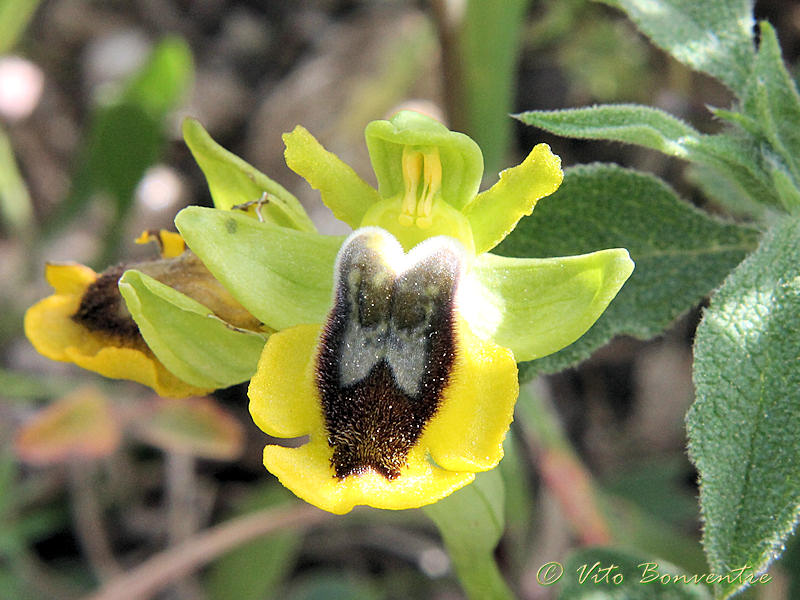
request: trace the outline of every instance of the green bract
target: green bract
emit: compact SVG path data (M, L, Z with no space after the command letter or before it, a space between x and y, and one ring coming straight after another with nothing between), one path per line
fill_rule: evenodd
M485 253L502 240L542 197L553 192L563 180L559 161L544 144L537 145L523 163L500 174L500 181L484 193L477 193L482 174L482 156L476 144L465 135L448 131L443 125L418 113L402 111L388 121L373 121L366 129L367 145L379 184L377 192L336 156L326 150L301 126L285 136L287 164L321 193L322 199L337 216L355 228L374 224L392 233L407 250L424 239L442 234L459 239L472 259L461 285L460 311L477 334L513 350L516 360L529 360L553 353L576 340L594 323L631 273L634 266L625 249L611 249L573 257L534 259L508 258ZM267 327L278 330L304 323L322 323L331 305L335 257L344 238L284 227L273 219L261 222L237 211L190 207L179 213L175 223L188 245L240 303ZM210 182L215 175L216 199L242 187L240 178L228 183L222 173L253 169L217 146L193 121L184 128L187 136L205 139L204 146L215 158L198 159ZM257 199L240 195L225 206ZM198 149L196 138L188 141Z
M211 389L225 387L248 380L252 376L265 341L265 336L253 331L236 328L216 316L204 305L147 275L136 270L127 270L119 282L119 289L148 346L165 366L182 380L198 387Z

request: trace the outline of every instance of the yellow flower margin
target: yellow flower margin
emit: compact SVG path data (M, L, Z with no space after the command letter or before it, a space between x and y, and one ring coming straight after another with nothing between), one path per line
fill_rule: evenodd
M267 445L264 451L264 464L282 483L305 501L332 513L343 514L360 504L386 509L407 509L433 503L474 480L475 473L495 467L503 456L502 442L511 423L518 392L517 366L511 351L474 335L464 320L459 318L456 339L457 351L449 382L443 393L438 410L427 424L423 434L408 454L407 464L398 478L390 480L373 471L337 479L331 465L332 449L329 444L314 374L322 325L301 325L273 334L268 341L249 389L251 415L258 426L269 435L281 438L311 437L309 442L298 448Z
M80 367L110 378L130 380L152 387L161 397L184 397L208 393L208 389L201 389L190 385L176 377L157 359L142 340L126 340L108 333L90 330L72 319L79 307L83 296L89 286L98 278L98 274L90 268L77 263L50 264L45 266L45 276L55 293L32 306L25 314L24 323L25 334L39 353L53 360L73 363ZM164 232L164 257L169 258L180 247L174 239L178 235ZM148 241L143 236L139 240Z

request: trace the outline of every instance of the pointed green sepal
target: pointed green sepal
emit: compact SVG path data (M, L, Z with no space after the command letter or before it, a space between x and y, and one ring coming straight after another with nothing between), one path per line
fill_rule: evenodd
M234 206L259 201L266 192L265 202L258 209L263 219L282 226L303 231L316 231L315 227L300 203L290 192L245 161L216 143L198 121L188 118L183 121L183 135L186 143L205 176L216 208L228 210Z
M437 148L441 164L441 198L460 211L477 194L483 171L483 158L479 147L473 140L464 134L450 131L441 123L420 113L412 111L400 111L389 120L373 121L366 126L365 135L372 165L379 183L379 191L382 198L390 198L402 196L406 192L402 168L403 148L410 147L420 150Z
M147 345L168 370L184 381L200 388L222 388L251 379L265 342L265 335L236 328L217 317L204 305L137 270L127 270L119 281L119 289Z
M175 223L186 243L200 258L209 270L249 312L268 326L277 330L304 323L319 323L324 321L331 303L334 265L338 250L344 240L344 236L329 236L287 229L268 222L261 222L239 213L199 207L188 207L177 215Z
M511 349L518 362L536 359L553 353L574 342L590 328L603 312L633 271L634 266L626 249L610 249L583 255L543 259L528 259L510 258L489 254L479 256L465 285L464 301L461 309L477 334L490 337L498 344Z
M315 189L320 191L323 203L331 209L335 217L343 221L355 229L360 223L367 210L380 199L376 190L359 177L352 168L332 153L328 151L302 126L297 126L292 132L282 135L286 147L285 154L286 163L292 170L305 179Z
M500 179L494 186L478 195L466 208L465 212L472 229L476 252L480 254L491 250L510 233L523 216L530 215L538 200L556 191L563 180L560 158L552 153L548 144L537 144L520 165L507 169L500 173Z

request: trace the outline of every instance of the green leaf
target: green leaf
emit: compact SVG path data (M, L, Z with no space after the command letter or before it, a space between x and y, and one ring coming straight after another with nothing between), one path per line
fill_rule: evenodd
M437 525L461 583L471 600L510 600L513 596L499 571L494 558L494 550L504 530L504 492L502 478L498 469L478 474L474 482L436 503L422 508L424 512Z
M784 65L779 44L774 30L768 22L760 22L761 41L755 64L755 71L757 78L752 100L750 108L757 114L752 115L758 122L775 151L779 153L788 166L796 185L800 184L800 132L797 127L800 122L800 95L795 82Z
M193 58L188 43L178 36L167 36L161 40L153 50L145 66L135 74L125 87L119 99L120 103L137 105L145 110L154 118L160 121L176 106L180 103L191 86L193 77Z
M781 206L781 200L774 187L770 172L774 169L764 155L764 145L760 140L743 130L732 129L720 134L703 136L694 148L690 159L697 164L710 167L728 179L753 202L764 205Z
M272 534L242 545L225 554L211 565L206 581L206 587L210 600L259 600L278 597L277 588L283 580L288 579L301 547L302 535L296 531L284 531ZM268 487L264 486L251 490L235 515L248 514L256 510L282 506L292 501L294 497L284 488L271 483Z
M609 4L623 10L652 41L679 61L694 69L711 75L725 84L741 98L745 95L750 82L751 69L754 58L752 0L704 0L700 3L693 0L604 0Z
M484 254L476 260L471 273L484 288L464 295L474 301L463 303L462 310L475 332L488 336L500 345L511 349L518 361L533 360L553 353L574 342L591 327L613 299L633 271L634 265L625 249L616 248L583 255L544 259L509 258L492 254Z
M258 333L235 328L216 316L206 306L137 270L127 270L119 280L119 288L128 308L148 346L167 369L184 381L200 388L214 389L225 387L248 380L254 373L266 339Z
M700 474L702 511L705 523L704 544L712 570L725 572L748 564L757 572L763 572L780 553L800 514L800 447L797 443L797 432L800 428L800 369L797 339L800 310L800 219L786 219L768 232L758 249L730 275L714 298L698 329L695 344L695 385L698 397L687 418L690 455ZM742 586L734 582L719 587L719 597L728 597Z
M627 248L636 266L635 271L616 298L591 329L577 342L555 354L528 365L535 372L555 372L584 359L615 335L626 334L648 339L664 330L676 317L696 304L722 282L723 278L757 243L758 234L755 230L715 220L680 200L671 189L654 177L610 165L590 165L567 170L564 183L556 193L540 201L531 217L525 218L496 251L504 255L537 257L579 254L606 247Z
M703 574L686 574L674 566L659 559L649 558L614 548L586 548L573 553L565 561L562 587L558 599L564 600L710 600L711 596L704 585L693 582L692 576ZM662 583L658 577L668 577L669 583Z
M268 222L260 222L243 214L200 207L188 207L177 215L175 223L187 244L200 258L211 272L249 312L268 326L276 330L304 323L322 323L330 307L332 296L334 263L344 236L327 236L284 228Z
M731 130L718 135L704 135L680 120L660 110L643 106L622 104L553 111L532 111L515 115L519 119L528 124L562 136L586 139L601 139L635 144L652 149L711 168L720 173L741 193L760 203L779 204L767 167L763 163L760 144L756 137L744 131ZM727 115L739 115L722 111L715 111Z
M698 140L701 134L689 125L665 112L655 108L630 104L618 104L575 109L548 111L531 111L518 114L513 116L529 125L535 126L559 135L572 138L609 140L631 143L657 150L672 156L687 158L690 153L689 143Z
M39 4L41 0L0 0L0 55L5 54L11 50L16 44L19 38L27 26Z
M732 216L758 222L763 220L767 211L766 207L758 202L751 195L747 193L728 176L714 168L700 165L694 165L687 170L686 175L687 180L700 189L705 196L724 209Z
M33 204L25 182L19 171L10 140L4 129L0 127L0 219L9 230L24 239L32 235L34 224Z
M198 121L188 118L183 121L183 135L186 143L205 176L216 208L228 210L235 206L259 200L264 193L268 194L267 201L258 209L263 218L275 224L303 231L317 231L300 203L292 194L279 184L215 142Z
M463 103L463 121L467 132L477 143L482 150L487 172L494 174L502 165L512 138L512 122L506 117L513 107L517 61L520 53L520 42L526 22L525 15L530 0L472 0L467 2L462 26L458 39L459 65L463 70L459 82L464 88L456 92Z

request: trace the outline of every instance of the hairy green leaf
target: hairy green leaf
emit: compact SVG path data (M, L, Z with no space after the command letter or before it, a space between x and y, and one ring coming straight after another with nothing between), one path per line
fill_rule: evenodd
M800 428L800 365L797 336L800 319L800 220L788 219L774 226L754 253L734 271L715 296L698 329L695 345L695 385L698 399L688 414L689 449L700 475L702 512L705 522L704 545L713 571L728 571L748 564L757 572L763 572L780 553L800 514L800 447L797 443L797 433ZM719 587L719 596L727 597L743 586L733 581Z
M658 109L636 105L607 105L585 108L550 111L529 111L515 116L523 122L562 136L584 139L597 139L636 144L710 168L719 173L737 190L737 194L743 194L756 202L777 205L780 201L773 187L770 175L771 167L762 163L761 148L757 138L745 131L731 129L721 134L711 135L702 134L684 122ZM738 113L720 111L732 119L734 115L750 121Z
M627 248L636 266L635 271L606 311L588 332L574 344L552 355L527 364L536 372L555 372L586 358L616 334L627 334L642 338L649 338L661 332L678 316L696 304L719 284L757 243L758 232L736 225L719 222L680 200L671 189L654 177L615 166L595 164L567 170L564 183L556 193L540 201L532 216L523 219L513 233L498 247L497 252L510 256L542 257L580 254L603 248L616 247Z
M690 151L689 143L697 141L702 135L689 125L665 112L655 108L631 104L620 104L588 107L584 108L549 111L530 111L514 115L518 119L527 124L541 128L561 136L586 139L601 139L631 143L657 150L672 156L688 158Z
M612 548L586 548L572 554L565 560L561 591L558 600L710 600L710 594L703 584L695 582L693 576L702 574L687 574L670 564L656 558L649 558ZM663 583L659 577L665 577Z
M766 22L760 22L761 41L755 64L756 81L751 102L745 104L752 112L774 150L779 153L787 165L796 185L800 184L800 131L797 126L800 121L800 95L795 82L784 66L780 48L774 29Z
M748 86L754 56L752 0L651 0L603 0L607 3L622 9L653 42L681 62L696 70L706 73L720 80L742 98Z

